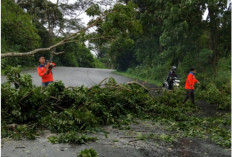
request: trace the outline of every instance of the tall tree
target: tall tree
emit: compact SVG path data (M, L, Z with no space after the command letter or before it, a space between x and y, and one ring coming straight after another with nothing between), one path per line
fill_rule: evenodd
M228 26L224 25L227 23L227 25L231 22L229 21L223 21L225 20L229 20L228 18L226 19L227 14L231 11L229 6L228 8L227 5L227 0L213 0L211 1L206 1L206 4L208 8L208 24L210 35L210 49L212 50L213 54L212 61L214 69L214 74L216 74L216 69L218 58L220 54L219 44L219 40L221 32L221 30ZM228 36L229 35L224 34L224 35Z

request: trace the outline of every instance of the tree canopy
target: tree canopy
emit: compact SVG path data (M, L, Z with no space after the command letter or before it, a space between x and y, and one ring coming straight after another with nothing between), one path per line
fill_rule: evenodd
M2 10L1 19L1 27L2 47L2 53L9 51L13 49L19 51L29 51L41 46L41 39L39 35L38 36L38 31L31 21L33 19L28 14L23 11L23 9L16 5L13 1L7 0L3 0L1 9Z

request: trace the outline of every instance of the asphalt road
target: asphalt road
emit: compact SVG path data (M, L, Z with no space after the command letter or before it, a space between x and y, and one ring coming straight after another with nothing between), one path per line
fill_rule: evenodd
M106 69L85 68L69 67L56 67L53 69L53 73L54 81L59 81L61 80L65 85L66 86L81 86L83 85L89 87L99 83L100 82L104 79L108 77L112 77L115 78L116 82L120 84L126 83L132 81L132 79L121 76L113 73L114 70ZM27 73L31 74L33 82L34 85L40 86L41 84L41 78L37 73L37 71L35 67L34 69L32 69L24 70L23 73ZM3 75L1 78L1 81L2 83L6 81L6 79Z

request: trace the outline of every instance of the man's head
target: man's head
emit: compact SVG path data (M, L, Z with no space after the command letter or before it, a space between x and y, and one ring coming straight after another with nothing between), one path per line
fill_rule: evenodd
M39 60L40 63L43 64L45 63L45 59L42 55Z
M176 69L176 66L172 66L172 70L175 71L176 71L177 67Z
M190 70L191 71L194 73L196 72L196 70L193 66Z

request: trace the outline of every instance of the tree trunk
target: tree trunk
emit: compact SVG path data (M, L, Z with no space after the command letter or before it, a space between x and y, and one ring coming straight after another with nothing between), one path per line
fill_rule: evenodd
M217 54L218 56L217 47L217 39L218 33L216 19L217 16L215 12L216 12L214 7L216 6L212 5L212 4L208 6L209 14L210 21L209 25L210 31L210 40L209 42L210 48L213 52L212 61L213 68L213 72L214 76L216 76L216 72L217 60Z

